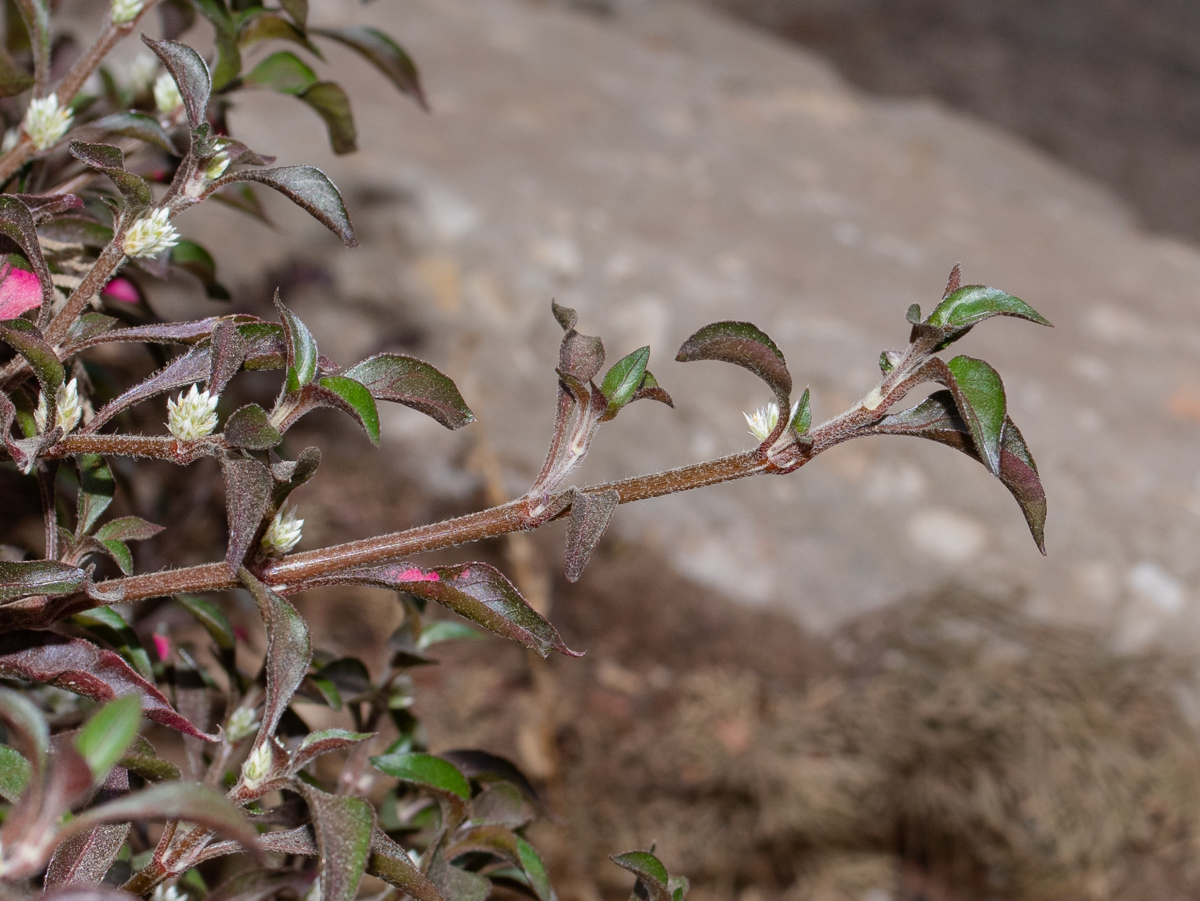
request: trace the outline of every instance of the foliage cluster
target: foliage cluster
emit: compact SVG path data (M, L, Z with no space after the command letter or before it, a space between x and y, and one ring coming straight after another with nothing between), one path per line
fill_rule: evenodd
M315 167L281 166L231 136L227 114L240 90L265 87L298 99L322 116L335 152L354 150L355 128L345 91L319 77L298 50L320 61L319 38L349 46L423 105L417 70L392 38L367 27L328 29L309 24L306 0L281 0L278 9L253 0L115 0L100 33L79 53L43 0L14 0L0 62L0 110L9 126L0 162L0 465L36 484L44 519L43 547L8 547L0 564L0 798L0 876L7 894L176 896L243 901L285 895L351 901L368 873L382 881L386 897L475 901L500 884L547 901L553 896L544 866L522 832L542 803L531 784L508 761L475 750L429 755L412 712L409 668L429 662L433 645L465 634L460 621L429 621L430 603L540 653L576 654L501 572L484 562L422 567L410 556L567 518L567 578L578 579L618 505L756 474L788 474L831 446L865 435L894 434L930 438L976 458L1013 493L1040 548L1046 503L1032 458L1008 412L1001 378L981 359L936 356L986 318L1004 314L1047 324L1023 301L992 288L959 285L958 270L930 316L909 309L910 342L880 357L881 381L857 405L825 423L813 426L807 390L797 402L783 352L763 331L744 321L710 323L685 340L675 359L734 362L762 378L774 400L749 419L758 443L751 451L584 489L568 483L601 427L634 400L672 401L648 368L649 348L636 349L606 370L603 341L578 331L575 312L553 306L563 331L553 432L544 466L529 490L515 501L448 521L294 554L304 524L287 499L316 473L322 454L313 446L289 455L285 434L308 411L341 409L378 444L380 401L398 402L455 430L474 418L451 379L422 360L385 352L345 367L321 354L313 334L276 294L277 321L241 314L164 322L153 312L151 279L187 272L214 298L227 298L211 254L176 231L175 218L208 199L262 217L255 188L278 190L352 247L357 240L338 189ZM220 463L229 528L224 560L137 573L130 543L154 538L163 528L112 506L146 460L186 466L205 457ZM352 583L394 591L406 615L383 672L374 677L363 661L323 654L287 597L307 589ZM166 598L189 613L211 640L211 667L193 646L156 632L142 602ZM250 664L221 604L226 592L247 592L259 608L267 637L266 655ZM685 889L648 850L613 858L636 877L638 897L680 901ZM124 79L103 65L114 44L139 28L157 5L161 38L141 37L154 56ZM239 372L278 372L275 404L221 405ZM311 731L291 705L299 699L326 704L354 727ZM214 32L211 59L178 40L201 18ZM182 769L150 741L177 732L187 753ZM909 410L889 411L911 390L931 382L939 389ZM143 353L156 362L151 375L133 378L119 362ZM166 433L142 435L164 395ZM248 67L243 58L288 43ZM342 762L332 778L324 755Z

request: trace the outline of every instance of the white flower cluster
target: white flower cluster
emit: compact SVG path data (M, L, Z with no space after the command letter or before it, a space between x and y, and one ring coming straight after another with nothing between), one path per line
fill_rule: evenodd
M133 21L141 12L144 5L143 0L112 0L111 13L111 20L114 25L121 25Z
M180 891L176 885L173 884L169 885L159 885L154 889L151 897L151 901L187 901L188 897L186 893Z
M261 546L263 552L269 556L281 556L291 551L301 541L304 520L296 518L295 511L288 504L284 504L276 513L263 536Z
M60 386L56 391L56 418L55 425L63 429L64 434L70 433L79 423L83 411L77 387L77 379L72 379ZM44 433L47 429L48 410L45 394L40 393L34 415L39 432Z
M153 87L153 94L156 107L161 115L168 116L172 115L183 106L183 99L175 80L169 72L163 72L157 78Z
M216 409L219 397L212 395L207 390L199 391L197 386L193 385L188 393L181 393L176 399L168 400L168 429L178 441L192 441L212 434L217 424L217 416Z
M179 234L170 221L170 212L165 208L160 208L153 211L150 215L139 219L126 231L122 245L123 252L129 257L144 257L153 256L178 244Z
M260 724L256 717L256 713L253 708L239 707L230 716L226 731L226 738L232 743L236 743L254 733Z
M761 442L765 440L777 426L780 412L779 406L775 402L770 402L765 406L758 409L752 414L743 413L751 434ZM799 405L799 401L792 404L789 419L789 423L795 418Z
M23 122L23 129L36 149L42 151L52 146L67 132L73 120L73 115L70 110L60 106L56 93L43 98L35 98L30 101Z
M273 757L271 741L267 740L260 743L252 750L243 765L241 773L245 785L249 788L254 788L263 782L272 772Z

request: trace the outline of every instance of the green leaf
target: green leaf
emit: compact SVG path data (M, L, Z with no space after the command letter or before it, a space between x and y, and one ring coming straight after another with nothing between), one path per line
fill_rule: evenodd
M246 84L268 87L279 92L296 96L302 94L318 82L318 78L314 71L296 55L288 51L279 51L268 56L258 63L243 79Z
M13 690L0 686L0 719L8 731L7 742L13 745L29 764L31 777L39 780L45 771L49 752L49 727L40 711L28 698Z
M118 698L100 708L85 724L75 737L75 745L86 761L96 780L102 779L112 766L117 763L136 736L141 723L141 707L139 697L133 693Z
M29 40L29 48L32 53L36 80L45 83L51 62L51 26L49 6L41 0L16 0L15 5L20 12Z
M269 416L263 408L256 404L249 404L240 408L228 417L223 432L226 443L231 446L253 450L264 450L275 447L282 441L282 434L271 424Z
M1006 399L1003 384L998 373L984 361L960 355L945 364L953 376L953 384L948 386L956 395L960 411L980 452L981 460L993 475L999 475L1000 451L1006 413Z
M186 594L179 594L174 597L203 627L221 651L233 651L236 646L236 638L228 619L220 608L215 604L202 597Z
M97 539L99 543L118 566L123 575L130 575L133 570L133 559L130 549L123 541L112 539Z
M382 72L401 92L414 98L422 108L428 110L418 71L408 54L388 36L377 29L366 26L358 25L341 28L325 29L312 29L313 33L339 42L353 49Z
M1012 316L1047 326L1052 324L1023 301L998 289L980 285L972 285L959 288L948 295L931 313L925 323L929 325L945 328L968 328L988 318L996 316Z
M293 20L299 29L303 31L307 28L308 8L308 0L280 0L280 5L283 9Z
M684 342L676 357L676 361L716 360L733 363L749 370L766 382L775 395L780 410L789 409L792 380L782 352L767 335L750 322L723 321L710 324L697 331Z
M296 95L319 115L325 123L331 147L335 154L343 155L357 151L357 134L349 99L343 88L335 82L319 82L300 92Z
M216 60L212 73L212 89L219 92L236 79L241 71L241 58L237 42L238 36L234 22L222 0L189 0L195 9L213 25Z
M314 380L317 373L318 352L316 342L306 325L282 303L278 291L276 291L275 302L285 333L287 344L287 376L286 387L289 392L297 391Z
M184 270L198 279L205 288L207 297L216 300L230 300L229 292L218 282L216 277L217 267L214 258L204 247L195 242L182 238L169 251L168 260L169 264Z
M20 797L28 783L31 773L30 763L15 749L6 745L0 745L0 798L14 804Z
M646 345L631 353L614 364L605 375L601 385L601 391L608 401L607 416L614 416L622 408L633 399L634 395L642 386L651 349Z
M330 376L319 379L319 385L331 391L344 400L354 411L358 420L374 445L379 445L380 431L378 414L374 398L368 388L353 378L342 376Z
M535 849L523 838L517 835L517 844L520 865L529 880L530 886L541 901L551 901L553 894L544 864Z
M36 561L20 562L0 561L0 604L35 595L59 596L71 594L81 590L86 580L86 573L77 567L53 561Z
M115 484L111 471L103 458L97 455L81 455L78 460L80 479L80 490L77 503L77 525L76 536L81 537L89 533L99 518L112 502L115 491Z
M153 537L163 531L164 527L149 522L137 516L126 516L111 521L100 527L94 535L99 539L118 539L124 541L146 540Z
M452 380L428 363L400 354L384 353L370 357L340 374L364 384L374 398L399 403L424 413L450 429L457 429L473 421L474 417Z
M371 847L374 816L371 804L360 798L328 794L299 782L298 787L305 797L312 815L319 853L322 901L353 901L366 866Z
M262 183L276 190L301 207L338 236L348 248L358 245L345 205L337 189L324 173L314 167L297 166L262 170L244 169L226 176L218 183L222 186L239 181L248 181Z
M8 344L28 362L46 395L49 409L48 421L53 422L55 392L63 383L65 375L63 367L54 350L44 339L40 330L25 320L15 319L0 323L0 340Z
M442 642L454 640L480 640L485 637L483 633L465 623L447 620L440 620L425 625L416 644L416 650L423 651Z
M796 434L802 436L808 433L811 426L810 390L806 387L798 404L797 410L791 425Z
M304 30L282 16L272 11L261 9L255 15L242 23L239 30L238 45L243 50L257 43L268 40L285 40L302 46L320 59L324 58L320 51L308 38Z
M652 901L674 901L668 888L669 878L666 868L652 853L641 851L633 851L610 857L619 866L634 874L643 890L645 897Z
M370 757L371 764L389 776L428 792L452 804L456 810L465 813L465 803L470 800L470 786L465 776L454 766L441 758L421 753L395 753Z

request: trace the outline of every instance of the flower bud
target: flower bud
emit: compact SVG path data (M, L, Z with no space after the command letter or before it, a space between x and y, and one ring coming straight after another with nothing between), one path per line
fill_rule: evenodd
M123 252L130 257L142 257L153 256L178 244L179 234L170 221L169 209L160 208L153 211L150 215L136 220L125 233L122 245Z
M256 717L255 709L244 707L238 707L230 717L226 729L226 738L232 743L236 743L253 734L260 724Z
M207 390L201 391L194 384L188 393L181 393L178 398L168 401L168 429L178 441L192 441L212 434L216 427L217 421L216 409L219 397L210 394Z
M293 509L285 503L276 513L263 536L261 543L262 550L268 556L282 556L291 551L299 542L302 536L303 519L298 519Z
M63 429L64 435L71 432L79 423L83 411L77 388L77 379L72 379L59 387L56 392L56 420L55 425ZM33 416L40 432L44 433L47 429L48 410L45 395L41 393Z
M168 116L172 115L183 106L183 100L177 84L169 72L164 72L159 75L154 84L153 93L156 107L161 115Z
M110 16L113 24L120 25L133 21L141 12L144 5L142 0L112 0L111 12Z
M31 99L23 121L24 130L37 150L42 151L52 147L66 132L72 123L73 115L68 109L61 107L56 94L52 94L46 97Z
M273 757L271 741L267 740L260 743L252 750L242 767L241 773L243 781L248 788L256 787L269 777L272 771Z

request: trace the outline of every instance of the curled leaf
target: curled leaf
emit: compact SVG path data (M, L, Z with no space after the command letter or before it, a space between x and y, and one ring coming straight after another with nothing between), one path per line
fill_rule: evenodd
M260 170L242 170L226 176L216 184L222 186L240 181L250 181L264 184L283 194L336 234L346 246L353 247L358 245L350 220L340 193L326 175L315 167L297 166Z
M697 331L684 342L676 357L676 361L716 360L733 363L749 370L766 382L775 394L779 409L789 409L792 379L782 352L772 339L750 322L723 321L710 324Z
M944 328L968 328L986 319L996 316L1011 316L1047 326L1052 324L1023 301L998 289L981 285L969 285L952 290L930 314L925 323Z
M157 41L143 35L142 40L161 60L177 84L189 124L194 129L205 121L207 107L212 87L212 81L207 64L196 50L183 44L172 41Z
M452 380L434 367L420 360L400 354L383 353L368 358L340 374L363 384L375 399L396 402L424 413L450 429L457 429L473 421L474 417Z

